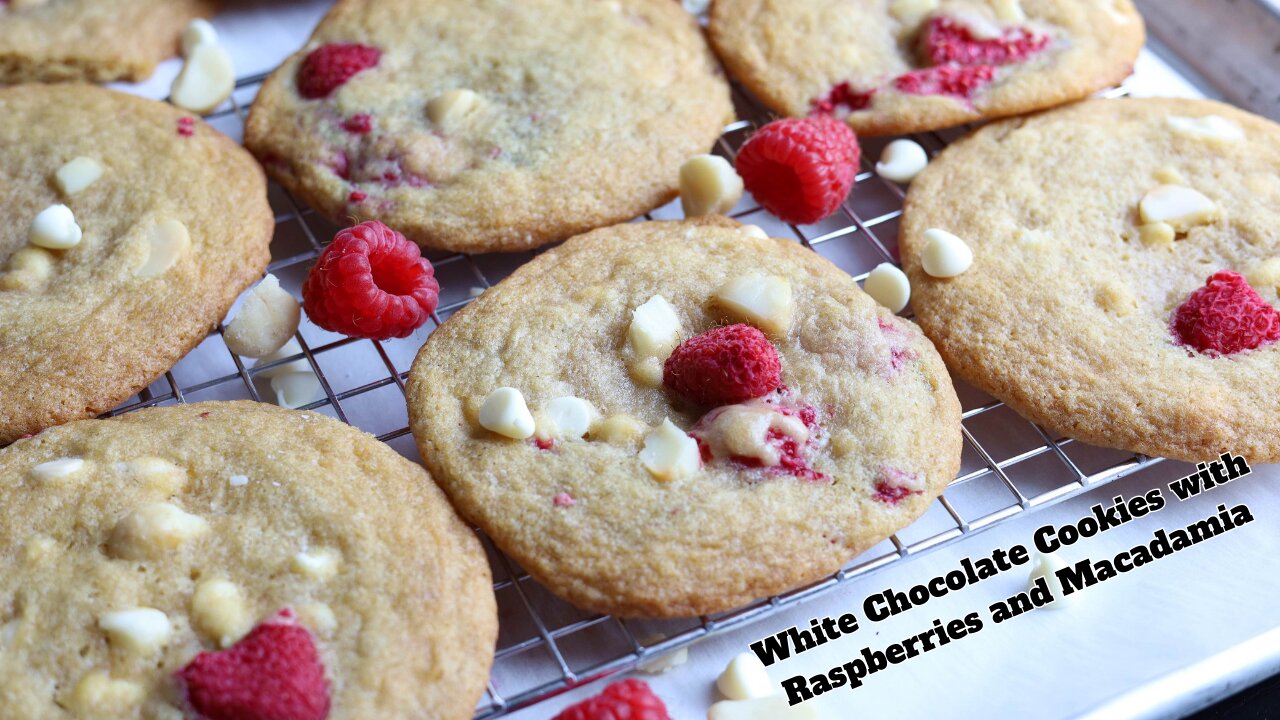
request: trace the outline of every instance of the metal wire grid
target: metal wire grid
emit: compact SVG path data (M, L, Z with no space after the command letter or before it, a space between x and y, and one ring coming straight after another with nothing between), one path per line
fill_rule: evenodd
M474 715L477 720L498 717L596 679L630 669L709 635L744 625L880 569L990 527L1019 514L1056 503L1160 460L1091 447L1049 434L1010 411L1003 404L957 381L963 408L964 454L959 474L923 517L829 576L792 591L726 613L679 621L634 621L583 612L554 597L480 534L493 570L501 627L491 679ZM115 415L153 406L213 399L264 399L263 371L302 358L319 377L324 396L306 407L364 429L415 461L419 459L408 428L403 389L411 361L429 332L484 289L506 276L537 252L508 255L430 254L442 287L441 304L428 325L410 338L381 342L348 338L325 331L304 320L297 336L302 354L250 368L222 342L222 326L157 382L109 414ZM902 187L877 177L868 158L877 158L884 141L863 141L864 156L854 191L836 215L810 227L788 225L767 214L748 195L731 214L737 219L762 226L771 236L791 238L834 262L860 282L880 262L897 262L897 227L904 195ZM297 296L309 265L337 229L272 183L269 192L276 222L270 269ZM769 119L768 113L735 86L734 98L740 120L727 127L715 150L730 159L756 126ZM241 78L229 103L205 119L234 138L241 138L246 108L266 75ZM912 136L934 155L964 131L959 130ZM678 203L648 213L643 219L680 218Z

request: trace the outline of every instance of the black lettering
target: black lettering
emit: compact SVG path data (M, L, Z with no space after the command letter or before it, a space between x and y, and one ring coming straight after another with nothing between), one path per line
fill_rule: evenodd
M1201 486L1199 478L1197 474L1193 473L1171 483L1168 486L1175 494L1180 501L1184 501L1189 498L1199 494L1201 490Z
M1238 526L1252 522L1254 519L1248 507L1244 504L1233 507L1231 510L1233 522Z
M813 694L809 689L807 685L807 679L803 676L796 676L782 681L782 686L787 694L788 704L792 706L813 698Z
M884 597L884 593L868 596L863 605L864 614L872 621L878 621L883 620L891 616L892 612L887 608L887 602ZM881 610L881 606L886 606L882 609Z
M1037 529L1033 536L1033 541L1037 549L1044 553L1056 552L1061 546L1057 539L1054 526L1050 525L1046 525Z
M1026 547L1020 544L1010 547L1009 554L1010 559L1014 565L1022 565L1029 561L1029 553Z
M793 627L787 631L797 654L812 649L818 644L812 635L808 630L803 630Z
M972 612L965 616L964 620L968 630L967 634L971 634L979 632L982 629L983 625L977 612Z
M1225 453L1220 456L1221 461L1226 465L1229 474L1229 478L1233 480L1250 473L1251 469L1245 459L1240 456L1234 456L1230 453Z
M867 672L865 665L861 660L854 660L845 664L843 667L849 679L850 690L855 689L862 685L862 678L866 676Z
M1014 616L1005 603L1005 601L997 601L990 605L988 609L994 622L998 624L1010 619Z
M1074 592L1093 585L1100 581L1095 576L1089 560L1084 559L1071 566L1062 568L1055 572L1056 577L1062 586L1064 595L1069 595Z
M1193 544L1201 542L1222 532L1223 528L1221 523L1217 517L1211 517L1192 524L1187 527L1187 530L1190 534Z
M790 655L790 648L786 640L786 632L784 631L751 644L750 647L765 666L771 666L774 662L788 659Z
M1151 505L1151 512L1159 511L1165 507L1166 501L1158 488L1149 491L1146 495L1147 502Z
M892 644L887 650L886 655L889 662L896 665L904 661L907 656L901 644Z

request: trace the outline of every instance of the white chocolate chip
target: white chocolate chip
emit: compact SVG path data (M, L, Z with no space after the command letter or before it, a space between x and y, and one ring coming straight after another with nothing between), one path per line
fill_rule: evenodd
M1140 202L1139 213L1143 223L1165 222L1178 231L1184 231L1196 226L1211 222L1218 217L1218 207L1210 198L1193 189L1177 185L1162 185L1147 193Z
M9 259L7 272L0 276L0 289L9 290L37 290L45 284L53 271L55 258L49 251L43 248L28 245L17 249Z
M897 183L909 183L927 166L929 161L927 153L921 145L909 139L898 139L888 144L884 149L875 167L877 174L882 177Z
M323 396L323 387L307 359L303 357L263 371L260 375L268 379L278 405L289 408L297 408L314 402ZM302 349L296 338L290 338L281 349L258 360L254 366L264 365L285 358L302 354Z
M1170 165L1160 168L1152 175L1157 181L1163 184L1178 185L1187 185L1188 183L1185 177L1174 167Z
M519 390L509 387L500 387L487 395L479 414L479 422L482 427L503 436L514 439L526 439L533 434L536 426L525 400Z
M668 419L664 419L663 424L648 434L644 440L644 446L639 455L640 461L655 478L664 481L676 480L687 476L698 470L701 465L700 452L696 441Z
M67 196L75 195L89 186L99 179L105 170L96 160L83 156L75 158L61 166L55 173L55 181L62 193Z
M716 686L724 697L730 700L743 700L766 697L773 694L775 690L763 664L755 654L750 652L743 652L733 657L716 681Z
M768 234L764 229L756 225L750 224L744 224L738 229L749 237L760 239L768 239Z
M1157 222L1143 225L1139 227L1139 239L1146 247L1160 247L1169 248L1173 247L1176 236L1176 232L1172 226L1164 222Z
M108 636L112 644L125 648L135 655L150 655L160 650L169 640L172 630L171 624L167 616L159 610L144 607L105 613L99 617L98 625Z
M68 700L69 709L79 717L121 717L134 714L133 709L142 702L146 694L144 687L129 680L112 679L106 671L95 669L82 678L73 689Z
M703 418L707 427L701 437L714 457L722 458L733 457L757 459L761 465L769 467L775 466L782 460L778 447L768 441L770 431L776 431L794 440L799 447L809 439L809 430L799 418L782 413L776 406L763 400L756 400L717 408Z
M31 473L36 480L46 482L66 479L81 471L87 463L81 458L69 457L71 458L62 458L42 463L32 468Z
M179 259L190 251L190 237L186 226L178 220L167 220L158 223L147 236L147 258L143 264L136 272L139 277L150 278L163 274L173 266Z
M772 695L765 698L742 700L725 700L713 704L708 711L708 720L816 720L819 716L814 702L805 702L792 706L788 705L786 698L780 695Z
M470 89L461 88L447 91L429 101L426 107L428 118L437 125L444 126L458 123L480 108L481 99L479 95Z
M67 249L75 246L82 240L82 231L69 207L63 204L55 204L39 212L31 223L28 233L28 239L31 244L48 249Z
M939 278L950 278L962 274L971 267L973 260L973 252L964 241L953 234L941 229L931 228L924 232L925 246L921 254L922 267L928 275Z
M218 44L218 36L216 30L208 20L201 18L195 18L186 26L181 38L181 48L183 57L189 57L198 45L205 44Z
M1246 274L1247 281L1257 291L1269 290L1273 292L1280 292L1280 257L1273 257L1265 260Z
M132 460L119 466L123 471L139 481L148 488L161 492L167 495L173 495L185 488L189 480L188 472L183 468L167 460L156 457L147 456Z
M229 349L238 355L256 358L264 357L280 350L296 333L301 317L301 308L297 300L287 291L282 288L274 275L268 273L257 285L248 292L235 316L225 328L224 338Z
M891 0L889 7L890 14L905 26L912 28L919 24L924 18L936 10L939 4L939 0Z
M327 638L332 636L337 627L336 617L330 606L322 602L312 602L298 605L295 609L301 624L310 629L318 636Z
M687 160L679 169L679 186L682 209L686 217L691 217L727 213L735 207L742 197L744 186L743 181L734 168L724 157L704 153Z
M194 591L191 602L191 620L196 628L222 647L227 647L235 643L250 629L252 622L243 594L237 585L225 579L212 579L200 582Z
M870 272L864 284L864 290L878 303L896 313L901 312L909 302L911 291L909 280L905 274L897 267L889 263L881 263Z
M711 0L682 0L682 4L685 9L692 14L699 15L706 12L711 4Z
M581 439L599 419L599 412L590 402L574 396L564 396L552 400L538 416L536 432L537 436L544 439L563 439L574 440Z
M1245 136L1244 131L1237 123L1217 115L1208 115L1196 118L1176 116L1170 116L1166 118L1166 122L1174 131L1191 138L1232 142L1243 140Z
M325 548L319 548L297 553L293 558L290 567L293 572L313 580L326 581L337 574L339 566L340 555L336 550Z
M637 671L651 675L661 675L687 663L689 655L687 647L682 647L677 650L665 653L637 665Z
M243 487L249 483L249 478L245 475L230 475L227 483L232 487Z
M662 386L664 366L664 360L657 357L644 357L633 360L627 365L633 379L640 385L656 388Z
M731 279L714 293L715 300L722 308L736 315L741 319L756 326L767 333L784 337L790 329L793 309L792 289L789 281L783 277L752 273Z
M211 112L225 101L235 88L235 72L230 56L222 46L215 42L197 44L190 52L171 88L170 101L176 106L200 114Z
M127 515L116 524L110 537L109 546L114 556L126 559L156 558L207 532L209 528L208 522L198 516L188 513L169 503L155 503L143 506Z
M1078 595L1064 595L1062 585L1055 573L1068 565L1059 556L1053 553L1042 553L1037 551L1033 559L1029 580L1029 587L1033 587L1037 579L1044 577L1047 585L1054 598L1054 602L1042 607L1054 609L1061 609L1076 601Z
M681 328L680 320L674 309L662 295L655 295L633 311L628 333L633 348L638 357L654 357L664 360L679 343Z
M1021 5L1020 0L990 0L992 6L996 17L1000 22L1009 23L1022 23L1026 21L1027 17Z
M611 444L629 447L636 447L650 428L643 422L628 414L616 414L607 418L592 429L591 434L592 438Z

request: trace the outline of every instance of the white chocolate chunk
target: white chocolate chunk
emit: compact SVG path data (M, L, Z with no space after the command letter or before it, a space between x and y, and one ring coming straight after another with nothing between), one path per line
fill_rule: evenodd
M645 423L628 414L616 414L607 418L592 429L591 434L592 438L616 445L631 447L637 446L650 429Z
M316 401L323 396L323 387L307 359L303 357L263 371L260 375L268 379L278 405L289 408L298 408ZM280 349L258 360L254 366L264 365L285 358L302 354L302 349L296 338L290 338Z
M223 648L233 644L249 631L252 621L243 593L237 585L225 579L212 579L200 582L194 591L191 602L191 618L193 626Z
M187 254L190 249L190 237L186 226L178 220L167 220L158 223L151 231L148 237L147 258L143 264L136 272L139 277L150 278L163 274L173 266L179 258Z
M235 86L235 71L230 56L222 46L215 42L197 44L190 52L171 88L170 101L176 106L200 114L205 114L215 109L230 96Z
M755 654L750 652L743 652L733 657L716 681L716 686L724 697L730 700L743 700L766 697L773 694L775 690L763 664Z
M878 303L896 313L901 312L909 302L911 291L909 280L905 274L897 267L889 263L882 263L871 271L864 284L864 290Z
M1058 570L1067 567L1067 563L1054 553L1042 553L1037 551L1033 559L1028 586L1033 587L1037 579L1044 577L1047 585L1054 598L1053 602L1043 607L1054 609L1063 609L1077 600L1077 594L1067 595L1063 594L1063 586L1055 574Z
M216 30L208 20L201 18L196 18L187 25L181 37L181 49L183 57L190 57L196 47L202 44L217 44L218 38Z
M704 154L695 156L684 163L679 170L679 186L682 209L686 217L691 217L727 213L735 207L742 197L744 186L743 181L734 168L725 158L716 155Z
M898 139L888 144L884 149L875 167L877 174L882 177L897 183L909 183L927 166L929 161L927 153L921 145L909 139Z
M280 350L296 333L301 317L301 307L297 300L287 291L282 288L274 275L268 273L258 284L247 293L237 313L225 329L224 338L229 349L238 355L256 358L264 357Z
M1026 21L1027 17L1021 5L1020 0L990 0L993 10L998 21L1005 23L1021 23Z
M790 328L793 310L792 288L789 280L783 277L753 273L731 279L714 293L715 300L721 307L769 334L785 336Z
M519 390L509 387L500 387L487 395L479 414L479 422L482 427L503 436L514 439L526 439L533 434L536 426L525 400Z
M664 419L663 424L648 434L644 440L644 446L639 455L640 461L655 478L664 481L677 480L692 474L698 470L701 464L700 452L696 441L668 419Z
M96 160L83 156L79 156L62 165L55 173L55 181L62 193L67 196L75 195L92 184L102 176L104 169Z
M37 290L45 284L53 272L55 258L49 251L43 248L28 245L17 249L9 259L7 272L0 276L0 290Z
M429 101L426 107L428 117L434 124L442 126L455 125L480 108L481 100L480 95L469 89L461 88L447 91Z
M1245 136L1244 131L1237 123L1217 115L1209 115L1195 118L1178 116L1170 116L1165 119L1168 125L1176 132L1188 137L1199 139L1233 142L1243 140Z
M297 553L293 558L290 567L293 572L309 579L324 581L330 579L338 573L340 556L336 550L327 548L319 548Z
M186 512L171 503L154 503L141 507L122 518L113 529L109 542L109 546L114 556L126 559L156 558L209 531L209 525L203 518Z
M141 684L126 680L114 679L105 671L95 669L82 678L73 689L68 700L69 709L78 717L121 717L127 714L133 714L132 710L141 703L147 693Z
M1262 292L1268 290L1275 292L1280 292L1280 257L1273 257L1265 260L1246 274L1247 282L1257 291Z
M950 278L962 274L971 267L973 260L973 252L964 241L953 234L941 229L931 228L924 232L925 246L921 254L921 260L924 271L931 276L939 278Z
M1143 223L1165 222L1178 231L1184 231L1196 226L1211 222L1218 217L1218 207L1210 198L1193 189L1177 185L1162 185L1147 193L1140 202L1139 209L1140 216Z
M754 458L767 467L777 466L781 459L779 449L768 441L770 431L775 430L791 438L799 445L803 445L810 437L809 430L799 418L784 414L775 406L762 400L756 400L718 408L707 415L704 421L707 426L701 436L713 455L718 458Z
M891 0L889 7L890 14L906 27L913 28L917 25L927 16L936 10L939 4L939 0Z
M249 478L244 475L231 475L228 480L228 484L232 487L243 487L249 483Z
M1164 222L1147 223L1139 227L1139 239L1145 246L1154 248L1159 247L1169 248L1173 247L1176 236L1173 226Z
M189 480L188 472L183 468L167 460L156 457L146 456L124 463L121 469L147 487L168 495L173 495L185 488Z
M816 705L812 702L803 702L794 706L789 706L786 698L780 695L772 695L768 697L744 700L725 700L713 704L708 711L708 720L816 720L819 716Z
M153 654L163 648L168 641L172 632L172 626L166 614L156 609L144 607L104 613L99 618L98 625L107 635L112 644L125 648L134 654L144 656Z
M1153 173L1153 177L1159 182L1163 184L1176 185L1188 185L1188 181L1176 168L1171 165L1167 165L1160 168Z
M628 333L632 346L638 357L654 357L664 360L679 343L681 328L680 320L674 309L662 295L655 295L634 310Z
M536 433L538 437L546 439L562 439L575 440L580 439L588 433L592 426L599 418L599 412L590 402L574 396L564 396L552 400L538 416Z
M36 215L29 228L28 239L32 245L50 249L66 249L76 246L82 238L82 231L69 207L63 204L56 204L46 208Z
M81 471L85 467L86 463L83 459L74 457L55 459L32 467L31 474L36 480L45 482L62 480L70 477Z
M707 11L711 3L711 0L682 0L682 4L685 9L692 14L697 15L701 14Z
M651 675L661 675L687 663L689 655L687 647L682 647L674 651L665 653L637 665L637 670L643 673Z
M23 544L22 554L23 560L29 563L36 564L42 563L53 558L55 550L59 547L57 543L50 538L45 536L37 536Z
M322 602L312 602L298 605L295 609L301 624L313 631L318 636L327 638L332 636L337 627L337 619L330 606Z
M657 357L645 357L634 360L628 364L628 368L633 379L640 385L656 388L662 386L664 366L664 360Z
M764 229L756 225L750 224L744 224L738 229L748 236L759 239L768 239L768 235Z

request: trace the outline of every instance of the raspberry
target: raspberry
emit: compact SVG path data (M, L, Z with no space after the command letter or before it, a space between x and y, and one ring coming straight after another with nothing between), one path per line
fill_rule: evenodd
M860 157L860 151L856 136L846 124L826 115L778 120L762 127L743 145L737 156L736 167L746 187L765 208L784 221L799 224L814 223L832 214L848 194L852 186Z
M325 98L359 72L377 66L382 51L373 47L357 44L327 44L316 49L307 55L298 72L297 83L299 92L303 98L310 99Z
M1194 291L1175 311L1171 324L1171 331L1180 344L1188 346L1213 357L1249 350L1280 340L1280 313L1257 293L1240 274L1232 271L1219 271L1210 277L1205 286Z
M994 80L995 68L989 65L962 66L956 65L945 65L937 67L914 70L900 76L893 81L896 89L902 93L916 95L947 95L968 100L980 89Z
M645 682L634 679L627 679L611 684L600 694L563 710L552 720L671 720L666 708L660 697L656 696Z
M303 286L304 307L311 320L320 327L354 337L377 339L405 337L424 324L437 305L439 289L431 263L423 258L417 246L379 221L368 221L338 233L332 242L321 254Z
M371 116L365 113L358 113L344 120L341 125L343 129L352 134L363 135L371 132L373 124Z
M1050 42L1050 37L1025 28L1019 27L1005 29L999 37L986 39L976 38L969 27L949 17L937 16L929 21L921 36L923 51L929 63L936 66L955 64L967 66L976 65L1000 65L1021 61L1044 49Z
M712 407L742 402L763 396L777 389L781 383L781 365L776 349L761 331L749 325L737 324L713 329L684 341L673 351L664 364L663 383L673 396L697 406Z
M272 619L258 626L231 648L216 652L201 652L176 675L184 685L190 707L206 720L324 720L330 709L329 689L324 676L325 671L309 632L292 622L292 613L286 609Z
M886 504L895 506L909 496L922 494L925 480L918 474L909 472L893 467L883 467L879 473L874 489L873 499Z
M876 90L860 91L854 90L848 81L836 84L824 98L816 98L811 101L811 114L827 115L838 114L839 111L852 112L867 109L874 98Z

